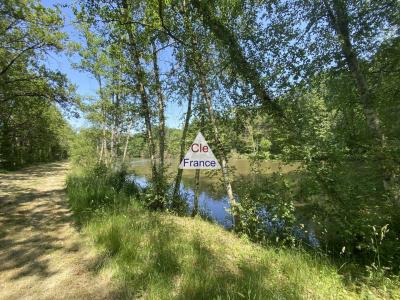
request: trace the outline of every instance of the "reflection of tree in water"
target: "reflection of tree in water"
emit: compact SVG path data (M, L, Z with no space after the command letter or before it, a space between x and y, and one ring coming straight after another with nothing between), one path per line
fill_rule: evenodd
M200 193L205 193L214 200L218 200L224 197L226 193L222 184L222 178L219 170L206 170L201 173L200 184ZM253 173L250 160L246 159L231 159L229 162L231 173L236 181L244 179ZM258 168L259 174L256 175L262 177L277 171L285 173L289 172L295 169L295 166L287 166L277 161L266 160L260 162ZM135 159L132 163L132 170L139 176L144 176L147 178L151 178L151 167L150 160L146 159ZM193 189L195 184L194 180L195 176L195 170L184 170L182 181L185 189ZM176 173L176 169L180 162L173 160L166 161L167 173L173 177Z
M203 174L206 172L202 172L200 179L200 193L205 193L214 200L218 200L225 196L226 192L222 184L221 179L219 175ZM186 175L184 174L182 181L185 189L193 189L195 183L195 179L194 174L188 174Z
M264 183L270 181L274 173L278 171L286 176L285 177L292 181L296 180L296 172L292 172L297 167L293 166L286 166L277 161L260 161L257 165L256 170L249 160L245 159L231 159L230 164L231 173L233 176L233 185L235 197L240 198L240 190L244 186L250 186L259 185L261 190L266 187ZM205 170L201 173L200 184L200 209L204 214L205 210L211 219L215 219L223 226L228 227L225 218L230 216L224 207L230 206L226 203L226 192L223 185L221 173L219 170ZM141 185L147 185L146 181L151 178L151 167L150 160L146 159L139 159L132 162L132 170L135 174L136 182ZM184 170L181 185L181 193L184 193L190 207L192 207L194 194L195 180L195 170ZM173 178L179 163L178 161L168 161L166 165L168 177Z

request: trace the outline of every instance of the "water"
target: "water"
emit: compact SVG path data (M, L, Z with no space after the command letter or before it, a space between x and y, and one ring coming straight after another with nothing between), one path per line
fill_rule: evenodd
M230 207L226 193L223 187L221 175L219 170L214 171L202 170L200 180L199 209L208 216L223 226L228 228L232 226L232 218L228 211ZM147 185L147 181L151 176L151 164L149 159L133 159L131 166L136 176L132 177L139 186L144 187ZM180 190L181 193L187 196L189 208L193 208L194 189L195 181L194 183L195 170L184 170ZM249 160L245 159L232 159L229 163L233 177L245 176L250 174L252 170L256 166L252 166ZM266 161L261 163L258 167L262 173L269 174L278 171L285 172L289 172L295 169L295 166L288 166L276 161ZM170 160L166 162L167 167L167 171L174 179L179 162Z
M205 193L208 199L221 200L224 198L226 193L223 187L222 182L221 174L220 170L201 170L200 187L200 193ZM234 179L235 178L250 175L254 167L248 159L231 159L229 162L229 167ZM276 161L264 161L257 167L262 174L271 174L274 172L288 173L296 169L295 165L288 166ZM142 159L138 158L133 160L131 164L132 169L140 181L151 178L151 164L149 159ZM183 175L182 179L183 189L188 192L193 191L194 185L195 170L183 170ZM167 172L173 178L175 177L179 163L178 161L168 160L165 163L167 167Z
M225 191L223 187L221 175L219 170L215 171L202 170L200 180L199 210L204 215L218 223L226 228L232 228L232 217L229 212L230 205ZM276 161L265 161L257 166L252 166L249 160L243 159L232 159L229 163L234 178L251 174L252 168L257 167L262 174L270 174L274 172L289 173L297 168L295 165L288 166ZM129 180L133 180L138 186L143 188L147 186L148 180L151 176L151 164L149 159L133 159L131 166L135 175L130 176ZM195 170L184 170L180 190L181 194L186 196L190 212L193 208L194 190L195 183L194 180ZM302 229L298 228L294 234L299 237L307 240L312 246L318 246L318 242L312 229L309 227L306 235ZM179 161L167 161L167 171L174 179ZM284 226L284 223L269 224L265 223L266 230ZM264 214L269 214L266 210Z
M212 194L208 193L209 192L202 190L199 195L199 209L202 214L206 216L220 224L226 228L231 228L233 224L232 223L232 218L228 211L230 207L229 202L227 197L213 198ZM182 182L180 186L180 192L184 197L187 201L189 207L189 211L193 211L194 201L194 192L193 188L189 186ZM145 188L148 184L148 177L136 175L132 175L128 177L130 181L134 181L136 185L141 188Z

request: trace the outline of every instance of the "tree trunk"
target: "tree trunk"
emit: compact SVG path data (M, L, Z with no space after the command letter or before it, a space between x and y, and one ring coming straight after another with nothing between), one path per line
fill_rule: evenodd
M124 163L126 158L127 151L129 142L129 136L130 138L129 133L126 138L125 146L124 149L122 162Z
M101 144L101 148L99 158L99 159L100 164L103 160L104 153L105 151L105 128L103 127L102 135Z
M118 116L120 101L119 94L117 93L113 93L112 98L112 102L113 106L112 111L112 120L111 131L110 152L111 156L110 161L114 163L118 153L118 142L117 144L118 137L118 133L117 135L119 124Z
M146 130L147 139L149 147L149 153L151 161L152 171L152 176L153 180L157 180L157 170L155 152L155 146L153 138L151 119L151 111L149 105L149 99L147 94L143 83L144 75L143 76L144 71L141 66L139 57L138 57L137 53L132 56L136 59L134 61L136 70L135 71L137 79L136 89L140 96L142 104L141 111L142 116L144 117Z
M193 217L198 214L199 208L199 204L200 184L200 169L196 169L195 174L195 188L194 192L193 209L192 215ZM204 119L205 111L204 113L204 108L202 105L201 110L201 114L200 131L202 132L204 129Z
M113 123L111 126L111 130L110 147L110 163L112 164L114 162L115 154L115 128Z
M108 156L107 146L107 142L106 133L105 125L104 124L103 131L103 160L106 166L107 164L108 166L108 160L107 156Z
M280 118L284 117L282 109L277 102L272 99L264 85L262 76L258 71L255 66L250 63L246 57L245 53L233 32L211 11L212 7L207 1L197 0L190 0L192 5L202 17L202 22L214 35L220 42L227 53L227 57L230 61L233 69L246 83L250 84L255 94L266 109L272 114Z
M125 26L129 41L129 53L134 66L134 71L136 83L136 91L141 100L141 114L145 121L145 125L151 163L152 175L152 181L154 185L156 198L151 204L152 209L164 209L164 203L162 199L164 198L164 187L158 175L157 164L155 154L155 145L153 137L151 118L152 116L150 106L150 99L145 88L146 77L145 70L141 64L140 60L143 54L140 52L136 43L136 39L130 23L131 19L130 15L129 6L127 0L122 0L123 14L121 20Z
M153 66L155 78L155 81L157 97L159 121L159 153L160 157L159 174L160 178L163 179L164 169L165 135L165 113L164 115L165 107L165 101L164 96L162 90L160 79L158 62L156 45L153 41Z
M332 8L327 0L324 0L324 5L333 28L340 39L341 49L354 80L357 88L370 136L376 152L375 158L380 165L383 178L383 186L386 191L391 192L394 197L394 202L400 206L399 198L395 189L393 175L387 162L387 158L385 152L385 136L381 128L379 116L376 111L373 97L365 76L361 70L357 54L351 42L349 24L349 18L345 1L341 0L332 0Z
M340 0L333 0L333 11L326 0L324 0L324 3L328 12L329 17L333 27L339 37L341 45L341 49L351 73L355 81L357 89L360 95L360 98L364 113L371 136L375 139L375 144L383 146L385 139L384 135L381 130L380 121L375 109L372 95L367 83L366 79L359 66L359 61L356 53L353 48L350 38L347 9L344 1Z
M195 174L195 186L194 195L193 206L192 217L196 216L198 214L199 206L199 202L200 184L200 169L196 169Z
M106 122L104 103L104 92L102 86L102 81L100 76L99 75L95 75L97 81L99 86L99 90L101 103L101 112L104 120L102 125L103 127L102 134L101 149L99 157L99 163L103 162L103 158L105 163L107 166L107 159L106 155L107 151L106 130L106 126L105 122Z
M125 161L128 147L129 141L130 136L129 131L132 127L133 123L133 121L130 121L129 126L128 124L128 128L126 140L124 149L122 162L124 163Z
M192 81L189 82L188 93L188 103L186 115L180 144L180 151L179 164L183 159L185 154L186 148L185 150L186 139L187 133L192 112L193 90L193 85ZM175 181L173 195L173 200L177 198L182 177L183 169L178 168L178 169Z
M231 208L235 208L237 205L236 201L234 197L232 189L231 184L227 162L227 158L224 151L218 128L214 114L211 97L207 89L205 79L200 70L199 74L199 81L200 87L204 101L207 107L208 112L214 134L214 139L219 151L223 178L224 185L226 190ZM235 222L239 219L235 218Z
M145 89L144 83L145 81L145 71L142 66L140 62L140 58L141 56L137 48L136 41L135 37L132 31L132 28L129 22L130 21L128 4L126 0L123 0L122 3L124 11L123 20L122 20L126 27L126 30L128 34L130 50L130 55L134 65L134 71L136 79L136 90L140 97L141 101L141 115L144 117L145 123L147 140L149 148L149 154L151 162L152 176L153 183L157 180L157 167L155 155L155 146L153 138L151 119L151 112L149 104L149 98ZM155 192L159 194L159 190Z
M214 140L218 149L219 149L221 166L224 186L226 190L230 205L233 210L237 207L237 204L233 194L227 163L227 157L226 157L215 118L212 104L212 100L207 88L206 77L204 71L205 68L202 59L202 57L197 48L197 42L191 34L192 57L196 74L198 79L203 100L206 105L213 130L214 136ZM204 18L209 18L209 10L206 5L200 4L200 2L191 0L192 4L200 11ZM239 224L240 219L236 212L234 214L234 220L235 224ZM261 97L265 97L266 102L267 100L271 100L264 89L264 93ZM186 23L189 31L192 32L191 22ZM210 25L210 30L212 31L214 27ZM271 106L276 106L273 102ZM259 85L257 89L262 88ZM243 60L244 57L240 56ZM206 20L212 22L212 20Z

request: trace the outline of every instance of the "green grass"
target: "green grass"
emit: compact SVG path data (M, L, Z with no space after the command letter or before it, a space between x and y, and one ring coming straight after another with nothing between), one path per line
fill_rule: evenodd
M166 213L149 211L142 206L139 201L131 198L122 209L114 206L94 212L84 221L83 232L92 242L99 252L98 271L112 277L119 287L121 299L143 298L148 299L373 299L400 298L399 288L394 281L386 284L386 289L345 282L338 272L337 268L316 254L311 254L301 250L269 247L262 247L199 218L179 217ZM100 183L90 180L72 183L70 177L68 190L73 207L78 208L77 214L86 210L78 204L80 196L85 204L92 203L91 197L102 203L100 192L91 185ZM106 193L107 197L124 197L113 189Z
M91 220L84 229L85 234L90 237L105 259L102 265L102 271L112 274L122 289L124 298L143 297L147 299L356 299L393 298L400 297L398 290L384 291L372 291L366 287L352 288L346 287L334 267L323 259L298 250L279 249L260 247L221 228L197 218L178 217L163 213L150 212L136 204L132 204L124 212L100 214Z
M74 173L69 175L66 182L67 192L71 209L74 211L79 223L89 220L94 211L103 211L111 208L115 210L126 206L127 202L129 202L129 197L126 195L133 195L137 193L137 191L134 186L130 186L124 185L124 173L110 173L91 170L87 172L83 172L80 170L75 170Z

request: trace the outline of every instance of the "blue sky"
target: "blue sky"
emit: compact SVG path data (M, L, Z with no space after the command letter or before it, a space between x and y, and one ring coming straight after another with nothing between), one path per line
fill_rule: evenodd
M69 80L76 86L78 94L84 97L96 97L96 92L98 87L97 83L89 73L76 70L72 67L72 63L79 61L79 55L68 56L63 53L51 53L47 59L46 64L49 68L59 70L67 75ZM184 108L175 103L167 102L166 113L166 122L168 127L177 128L181 128L182 116L184 112ZM68 34L71 41L79 41L79 34L72 23L73 19L73 12L67 7L63 7L62 10L65 20L64 31ZM168 62L172 60L170 56L170 51L162 51L159 58L160 69L162 73L167 68ZM66 5L70 5L75 1L59 0L54 1L50 0L42 0L42 4L47 7L51 7L57 4ZM87 121L82 116L80 119L70 118L68 120L73 127L76 128L89 125Z

